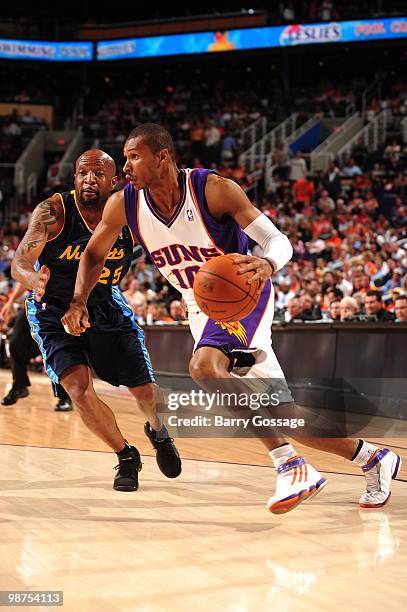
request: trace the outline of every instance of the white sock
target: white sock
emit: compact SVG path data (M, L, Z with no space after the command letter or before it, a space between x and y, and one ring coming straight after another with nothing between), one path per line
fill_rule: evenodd
M298 455L291 444L285 444L268 452L274 464L274 467L277 468L284 463L290 458Z
M379 448L374 445L363 440L362 445L357 455L353 460L357 465L362 466L366 465L369 461L371 457L375 452Z

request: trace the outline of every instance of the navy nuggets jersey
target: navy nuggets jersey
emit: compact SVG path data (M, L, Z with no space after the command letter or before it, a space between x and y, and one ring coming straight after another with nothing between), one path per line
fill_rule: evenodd
M92 234L92 230L87 224L80 211L74 190L59 194L63 205L64 213L64 224L59 234L47 242L39 258L39 263L48 267L52 272L43 298L44 302L55 300L69 304L73 295L80 258ZM111 287L118 285L129 269L132 259L134 242L129 228L124 226L121 233L107 257L99 281L89 296L88 304L92 306L103 302L111 293Z
M205 196L205 188L207 177L213 171L204 169L185 169L179 171L179 181L181 192L180 200L171 217L166 219L155 206L148 189L136 190L132 184L127 185L124 190L127 223L139 241L146 249L157 268L182 295L187 305L189 312L198 310L192 288L195 275L201 266L211 258L227 253L247 253L248 241L246 235L232 217L227 216L222 223L215 220L209 212Z

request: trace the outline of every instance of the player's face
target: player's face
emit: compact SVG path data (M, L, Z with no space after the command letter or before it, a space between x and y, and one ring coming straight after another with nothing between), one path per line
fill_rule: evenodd
M97 158L78 159L76 169L76 173L74 177L76 196L81 205L89 207L97 207L104 206L109 196L117 181L117 177L114 174L113 164Z
M123 170L127 179L131 181L136 189L143 189L150 186L156 180L160 178L161 157L160 153L153 153L149 147L144 143L141 137L131 138L125 143L124 152L124 156L126 160Z

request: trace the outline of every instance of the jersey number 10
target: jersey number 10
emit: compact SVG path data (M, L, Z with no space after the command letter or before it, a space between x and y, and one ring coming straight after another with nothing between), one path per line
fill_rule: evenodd
M182 270L178 269L173 270L172 273L176 278L179 284L182 289L188 289L193 288L193 285L195 277L200 268L199 266L189 266Z

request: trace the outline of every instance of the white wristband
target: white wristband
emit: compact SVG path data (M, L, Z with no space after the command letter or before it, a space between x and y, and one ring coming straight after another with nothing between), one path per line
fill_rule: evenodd
M292 257L293 251L292 247L287 237L277 229L275 225L262 213L258 217L242 230L263 249L263 257L268 260L271 260L271 264L275 264L275 272L284 267Z

